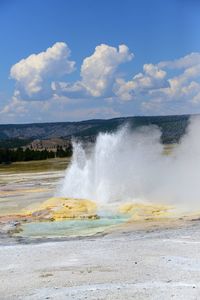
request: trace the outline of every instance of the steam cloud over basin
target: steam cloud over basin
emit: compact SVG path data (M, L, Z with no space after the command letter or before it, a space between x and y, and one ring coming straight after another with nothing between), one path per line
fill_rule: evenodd
M74 153L70 167L66 170L66 174L64 180L61 184L58 191L59 196L89 199L95 200L99 205L104 204L109 204L131 202L163 203L169 205L179 206L184 209L193 210L200 208L200 117L192 117L190 121L187 132L180 142L174 149L170 155L163 155L163 146L160 141L161 132L156 126L142 127L134 131L126 126L113 133L102 133L98 136L95 144L89 154L85 151L80 143L74 142L73 145Z

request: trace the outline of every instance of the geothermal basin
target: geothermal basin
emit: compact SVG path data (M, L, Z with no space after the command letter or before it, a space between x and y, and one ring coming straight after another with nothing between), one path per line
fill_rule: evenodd
M0 287L1 299L91 299L192 299L198 299L200 292L199 280L200 276L200 255L199 188L198 174L199 166L199 148L197 140L190 134L188 139L176 146L165 147L159 143L159 132L147 134L143 131L134 136L134 143L129 143L130 136L126 131L122 133L103 135L97 142L94 149L88 154L80 144L75 144L73 160L63 159L56 159L44 161L20 163L0 167L0 270L1 282ZM126 136L126 142L122 141Z

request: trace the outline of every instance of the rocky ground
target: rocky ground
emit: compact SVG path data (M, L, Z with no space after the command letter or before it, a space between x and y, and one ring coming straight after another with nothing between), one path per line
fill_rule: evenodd
M80 239L75 239L63 241L42 242L38 243L5 245L0 247L0 291L1 299L130 299L199 299L200 291L200 222L197 218L192 220L184 220L155 222L136 222L121 226L103 235Z

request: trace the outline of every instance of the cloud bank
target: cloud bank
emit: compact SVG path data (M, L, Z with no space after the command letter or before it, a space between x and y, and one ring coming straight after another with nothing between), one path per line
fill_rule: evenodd
M76 110L80 116L80 110L85 111L113 112L105 117L112 117L117 115L152 114L189 113L195 112L200 106L200 52L192 53L174 60L169 61L165 60L155 63L145 63L142 67L142 71L138 73L134 67L134 62L137 58L125 44L121 44L116 47L104 44L98 45L90 55L84 58L80 66L75 70L75 61L71 60L71 51L68 45L63 42L58 42L44 51L36 54L32 54L13 65L10 70L10 78L14 80L15 84L12 100L7 103L2 108L0 112L0 117L11 116L17 113L23 117L26 114L35 106L34 102L40 102L38 113L41 115L47 113L47 106L50 113L55 112L57 116L62 115L64 110L68 116L71 112L73 116ZM130 63L133 69L128 75L122 72L121 66ZM89 118L93 116L88 115L81 114L85 118ZM71 73L76 71L76 75L71 78ZM131 111L125 108L126 107L131 107ZM73 81L72 78L78 78Z

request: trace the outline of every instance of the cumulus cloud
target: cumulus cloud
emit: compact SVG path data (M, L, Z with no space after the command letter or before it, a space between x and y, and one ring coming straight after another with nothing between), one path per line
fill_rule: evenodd
M114 87L114 91L117 96L122 100L133 100L138 94L142 94L149 91L149 90L156 89L163 87L167 85L167 81L165 80L166 76L167 73L163 70L161 70L158 66L151 64L145 64L143 67L143 73L139 73L134 76L132 80L128 81L127 82L120 78L117 79Z
M184 108L186 112L192 111L194 106L200 105L200 53L192 53L178 59L171 61L163 61L156 64L145 64L143 67L143 72L135 75L132 80L126 81L122 78L117 78L113 91L120 101L129 101L133 100L140 103L141 112L147 111L151 113L167 113L169 106L174 113L180 112ZM176 112L172 110L175 108Z
M62 116L67 115L67 108L69 104L76 105L79 101L80 109L83 113L82 106L85 102L88 114L99 116L115 115L115 110L117 106L117 111L116 115L120 115L120 110L125 113L129 113L122 107L122 103L128 103L127 107L132 108L132 113L143 113L147 112L151 114L167 113L170 106L172 114L182 112L184 107L185 112L190 112L192 107L197 107L200 103L200 53L191 53L175 60L144 64L142 71L137 73L134 69L132 75L127 80L120 72L120 66L125 63L130 62L134 57L134 55L125 44L115 47L104 44L98 45L90 56L84 58L80 68L80 79L74 81L67 78L75 69L75 62L70 59L70 50L66 43L61 42L55 44L45 51L38 54L33 54L26 58L20 61L11 68L10 77L15 80L16 84L15 90L12 101L5 106L0 115L17 112L15 113L25 114L28 108L35 109L35 100L40 100L45 114L51 110L57 113L62 110ZM90 110L86 104L94 99L99 99L101 102L100 106L106 103L110 105L108 109L96 109L94 107ZM94 104L97 108L99 104Z
M70 54L70 50L66 44L62 42L56 42L53 46L49 48L45 51L38 54L33 54L26 58L19 61L19 62L12 66L10 73L11 78L16 81L16 90L19 96L23 99L40 100L47 99L51 96L53 92L52 85L52 80L58 79L61 77L74 71L75 65L74 61L69 60Z
M85 58L82 63L80 75L82 80L76 82L72 84L65 82L61 82L56 84L57 91L61 92L68 96L87 97L95 97L93 98L102 97L106 97L112 95L112 87L116 78L117 70L120 65L133 59L134 55L130 53L129 48L125 45L121 45L117 48L105 44L101 44L95 48L94 53L90 56Z
M89 57L85 58L81 67L82 84L89 94L95 97L99 97L105 94L110 86L113 82L115 78L114 76L118 66L123 63L130 61L133 57L133 54L129 52L128 46L124 45L119 45L119 48L111 47L107 45L103 44L96 47L94 53Z
M168 78L169 87L161 88L157 90L151 91L151 95L155 97L161 97L167 101L173 101L177 100L182 101L186 101L192 104L200 103L200 86L199 82L200 76L200 53L191 53L191 54L174 61L161 62L157 65L167 68L165 69L170 68L174 70L182 70L178 75Z

